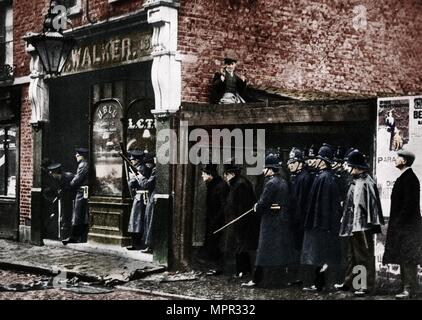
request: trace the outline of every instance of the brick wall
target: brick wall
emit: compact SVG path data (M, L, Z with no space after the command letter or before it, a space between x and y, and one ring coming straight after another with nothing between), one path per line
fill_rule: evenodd
M214 71L219 71L224 55L232 55L239 59L238 69L249 79L251 85L262 88L280 88L290 90L332 92L371 95L397 95L422 93L422 78L418 70L422 64L422 0L388 0L380 2L365 0L360 1L268 0L191 0L182 2L179 27L179 49L182 54L182 100L206 102L208 98L208 87Z
M13 3L14 15L14 60L17 67L15 73L17 77L21 76L25 76L29 74L29 56L25 51L25 43L21 38L28 32L41 32L45 14L47 13L48 7L50 0L20 0ZM89 0L89 15L87 15L86 8L86 0L82 0L82 12L72 17L71 20L74 28L84 25L90 25L89 20L96 23L105 21L111 18L129 13L133 13L142 9L143 0L121 0L109 5L108 0Z
M28 96L28 86L23 88L22 97L21 119L20 128L20 132L21 136L20 141L20 224L25 224L25 220L31 216L31 194L33 170L32 161L32 130L29 122L31 117L31 108Z
M16 66L15 77L20 77L29 75L29 69L30 57L25 50L25 42L22 38L28 32L41 32L44 19L50 0L21 0L13 2L14 36L14 63ZM31 214L31 193L33 169L32 164L32 130L29 123L31 116L31 108L28 96L28 87L24 87L22 95L21 117L20 166L20 223L24 224ZM89 17L91 21L98 22L104 21L112 17L123 15L130 12L132 13L140 10L144 0L122 0L112 4L108 4L108 0L90 0L90 4ZM82 0L82 12L72 17L72 23L74 28L83 25L89 24L88 17L86 13L86 0Z

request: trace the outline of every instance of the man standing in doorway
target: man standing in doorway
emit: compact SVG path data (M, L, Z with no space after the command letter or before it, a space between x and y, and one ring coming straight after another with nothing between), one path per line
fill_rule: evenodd
M259 218L253 214L249 214L224 230L222 242L222 250L224 255L225 263L232 266L232 259L235 258L235 266L236 272L235 277L242 278L246 273L250 273L252 269L251 262L251 252L256 250L258 244L259 228ZM231 221L253 208L256 201L256 197L251 182L241 174L241 165L237 164L233 158L229 162L224 164L224 178L229 185L229 192L224 210L225 214L225 224Z
M88 231L89 220L87 203L88 195L89 166L88 159L89 150L86 148L77 148L75 155L78 166L77 171L70 183L70 188L76 191L76 196L74 201L72 217L72 226L71 235L69 238L62 240L63 246L69 243L86 242L86 238Z
M148 191L140 184L144 178L148 179L150 175L150 171L143 162L144 158L144 152L140 150L133 150L129 152L129 158L132 164L136 169L138 171L129 173L129 186L133 191L134 197L128 227L128 233L130 233L132 238L132 245L126 248L129 250L141 250L143 246L142 238L144 230L144 222L146 206L148 202Z
M203 180L206 185L207 190L206 199L206 228L204 244L200 252L200 256L205 259L210 266L210 270L208 271L208 275L216 275L221 273L220 262L222 254L220 248L221 233L215 234L212 233L224 225L224 209L229 189L228 185L217 172L217 165L213 164L207 164L201 168Z
M420 182L411 167L415 159L415 155L411 151L401 150L396 153L395 166L401 171L401 175L396 179L391 196L391 205L383 263L386 264L400 264L400 269L403 289L402 293L396 295L396 299L409 299L415 292L417 288L417 268L418 264L422 264L422 225L420 209Z

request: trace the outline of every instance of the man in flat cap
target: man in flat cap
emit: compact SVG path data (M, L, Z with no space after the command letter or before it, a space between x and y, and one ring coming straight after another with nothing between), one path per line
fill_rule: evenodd
M224 60L224 65L221 70L214 75L211 86L211 103L227 104L240 103L245 103L245 98L246 80L244 76L240 76L235 73L235 71L237 64L237 60L230 58L226 57Z
M422 225L420 209L420 182L411 167L415 159L415 155L411 152L406 150L399 150L395 162L395 166L402 172L394 184L391 197L390 217L388 223L387 235L383 260L383 264L399 264L403 289L402 293L396 295L396 299L409 299L417 290L417 266L422 264Z
M86 241L86 236L88 232L88 226L89 222L87 201L88 197L88 191L89 169L88 158L89 150L86 148L75 148L75 155L78 166L76 174L70 182L70 188L76 191L76 197L75 197L72 215L72 228L70 237L66 239L62 240L63 245L70 243L74 243Z

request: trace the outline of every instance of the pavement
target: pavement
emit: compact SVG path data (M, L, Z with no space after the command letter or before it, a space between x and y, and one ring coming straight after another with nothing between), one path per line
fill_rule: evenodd
M71 244L64 247L59 241L45 241L45 246L34 246L30 244L0 239L0 269L19 270L36 273L53 275L67 273L67 278L76 277L85 280L99 283L105 286L113 286L115 289L141 293L150 296L165 297L174 300L184 299L189 300L295 300L390 300L399 289L397 281L378 279L378 290L377 295L363 298L354 297L352 292L337 292L331 288L320 293L310 292L303 292L300 287L288 287L281 283L270 283L263 287L242 287L241 284L250 280L250 275L242 279L235 279L226 274L208 276L206 272L208 266L199 264L184 272L169 272L165 266L159 265L152 261L152 255L138 252L129 252L125 249L92 244Z
M0 239L0 267L7 269L20 270L40 273L45 274L62 274L66 273L69 276L75 276L84 280L100 282L105 284L112 283L123 283L146 275L152 273L165 271L166 267L152 262L151 255L136 253L130 253L124 248L113 248L105 246L86 244L70 244L63 246L61 242L45 240L45 246L35 246L31 244Z

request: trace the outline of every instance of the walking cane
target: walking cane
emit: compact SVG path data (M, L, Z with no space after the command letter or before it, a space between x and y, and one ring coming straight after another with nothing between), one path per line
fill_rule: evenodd
M246 215L253 211L253 208L252 208L246 212L230 222L225 225L219 229L213 232L213 234L215 234L219 232L227 227L240 219Z

